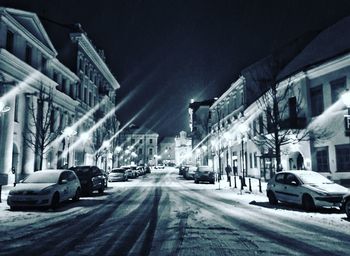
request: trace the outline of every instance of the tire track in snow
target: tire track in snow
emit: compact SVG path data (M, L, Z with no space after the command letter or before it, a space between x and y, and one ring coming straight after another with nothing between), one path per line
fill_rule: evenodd
M297 238L280 233L276 234L275 235L275 231L250 220L244 219L237 219L236 217L228 215L221 213L221 218L227 221L232 225L233 224L241 229L246 231L250 233L257 234L266 239L277 242L281 248L285 248L289 250L289 253L293 252L304 253L311 255L344 255L340 253L338 254L332 250L320 248ZM203 208L205 205L205 210L212 212L214 214L218 214L218 211L216 207L209 204L208 200L200 201L182 194L185 199L198 206ZM204 196L200 194L197 195L204 197ZM295 235L294 233L290 235Z

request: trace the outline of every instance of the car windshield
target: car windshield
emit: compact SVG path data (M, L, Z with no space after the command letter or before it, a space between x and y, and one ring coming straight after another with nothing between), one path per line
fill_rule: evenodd
M123 169L114 169L110 172L113 173L123 173L126 171Z
M90 167L86 167L88 166L84 167L79 167L69 168L72 170L76 173L78 177L86 177L90 175Z
M298 173L299 178L301 179L304 184L327 184L334 183L320 174L313 172L304 172L300 171L302 172Z
M58 172L52 172L38 171L29 175L23 182L24 183L57 183L59 178L60 173Z

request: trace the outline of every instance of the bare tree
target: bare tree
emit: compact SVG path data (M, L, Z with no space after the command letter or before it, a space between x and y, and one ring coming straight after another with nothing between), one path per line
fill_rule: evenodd
M34 169L38 170L42 169L43 159L44 155L48 152L49 146L60 134L60 132L54 130L54 113L53 96L53 92L51 88L47 89L41 84L39 91L36 93L37 97L37 102L31 102L28 107L28 112L30 117L26 123L26 131L24 134L24 143L30 148L34 151L35 157L35 164Z
M253 74L255 82L265 91L256 101L261 113L259 120L259 126L262 126L263 133L255 124L250 132L251 140L261 149L266 148L274 153L276 160L276 172L281 171L281 146L302 141L309 140L313 142L326 139L332 136L332 132L328 129L323 127L314 127L311 129L307 127L305 110L303 108L303 97L300 88L296 87L290 80L282 83L276 80L277 75L281 67L277 59L272 58L268 64L260 70L260 74Z

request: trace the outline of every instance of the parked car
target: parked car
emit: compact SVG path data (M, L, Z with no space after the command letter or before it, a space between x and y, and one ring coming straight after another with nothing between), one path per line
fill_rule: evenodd
M189 166L184 165L180 165L179 168L179 175L183 175L186 168L187 167Z
M139 175L137 175L136 166L130 165L126 166L122 166L120 167L130 171L126 172L128 173L128 178L135 178Z
M341 203L341 209L345 210L345 212L347 216L348 219L350 219L350 192L344 196Z
M109 174L109 180L110 182L117 181L126 181L128 180L128 176L127 171L123 168L113 168Z
M79 201L81 190L81 186L78 178L75 173L69 170L60 169L56 170L43 170L32 173L10 190L7 200L7 203L12 211L20 207L26 207L30 206L34 207L41 206L48 206L52 208L57 208L60 203L71 198L75 201Z
M82 193L86 195L91 195L96 189L100 194L104 192L105 186L105 177L102 170L100 169L96 166L73 166L75 167L70 167L69 169L75 172L79 179L81 184Z
M350 191L346 188L333 182L317 172L300 170L286 171L280 172L274 175L267 185L267 195L270 204L277 204L278 201L292 203L302 206L306 211L311 211L318 207L339 207L343 196Z
M187 168L185 169L183 177L186 179L190 180L191 179L193 180L195 178L195 174L197 169L197 167L193 166L187 166L189 167L185 167Z
M194 179L197 184L201 181L207 181L211 183L211 184L215 184L215 172L212 167L206 166L198 166L196 170Z

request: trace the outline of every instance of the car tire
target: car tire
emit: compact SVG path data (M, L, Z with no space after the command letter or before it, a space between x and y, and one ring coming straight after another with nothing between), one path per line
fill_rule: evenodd
M103 194L104 192L104 187L98 189L99 194Z
M275 195L272 191L269 191L267 195L269 202L271 205L277 205L278 203L278 201Z
M350 199L346 201L345 204L345 212L347 216L348 219L350 219Z
M213 180L209 182L212 184L215 184L215 181Z
M199 181L197 180L194 181L196 182L194 183L199 184Z
M77 202L75 201L79 201L81 192L80 188L77 188L76 192L73 198L72 197L73 201Z
M14 206L10 206L10 210L13 211L17 211L20 209L18 207Z
M315 210L315 204L313 198L309 195L307 194L303 196L302 202L302 206L305 211L310 212Z
M52 198L51 203L51 208L53 209L57 209L59 207L59 203L60 197L58 192L55 192Z

